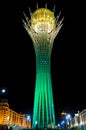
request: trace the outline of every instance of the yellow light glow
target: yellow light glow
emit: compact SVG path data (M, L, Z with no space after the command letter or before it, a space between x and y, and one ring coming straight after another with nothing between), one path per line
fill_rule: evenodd
M53 12L52 13L49 9L45 8L42 8L38 9L32 14L31 19L31 26L34 30L34 31L38 33L38 32L42 31L46 32L45 31L48 33L50 33L56 26L56 19Z
M60 114L64 116L65 114L66 116L66 111L65 113L64 111Z

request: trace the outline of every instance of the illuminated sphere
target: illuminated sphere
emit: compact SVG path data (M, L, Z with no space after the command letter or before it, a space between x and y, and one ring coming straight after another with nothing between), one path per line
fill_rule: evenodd
M31 19L31 28L37 33L41 32L45 32L50 33L56 26L56 19L53 12L52 13L49 9L45 8L41 8L39 9L38 9L32 14Z

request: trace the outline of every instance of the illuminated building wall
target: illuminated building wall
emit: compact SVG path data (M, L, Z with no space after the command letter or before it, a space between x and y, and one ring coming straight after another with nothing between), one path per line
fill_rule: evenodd
M86 130L86 109L84 109L84 110L80 112L78 111L79 112L75 114L75 115L70 122L72 128L73 127L79 126L80 128L83 127L82 129Z
M33 118L33 122L32 124L34 129L35 127L42 128L50 126L53 127L55 126L55 119L54 106L52 89L51 74L51 67L50 69L51 63L51 53L54 41L55 38L59 31L62 26L62 22L63 18L60 22L59 19L59 14L57 18L55 18L54 14L55 13L46 8L39 8L41 9L37 9L34 13L32 13L30 21L28 18L26 15L27 14L23 14L25 15L25 22L23 19L24 26L26 30L31 37L33 42L34 47L36 56L36 81L35 90L34 101Z
M26 116L25 114L21 114L20 112L20 114L16 112L9 108L9 103L8 105L7 100L1 100L0 105L0 125L15 126L23 127L24 128L28 128L26 127L31 128L31 120L29 121L27 121Z

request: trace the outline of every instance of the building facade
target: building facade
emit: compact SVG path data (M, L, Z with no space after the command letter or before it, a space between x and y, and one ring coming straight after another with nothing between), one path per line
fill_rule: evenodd
M77 126L81 128L82 126L84 130L86 130L86 109L84 109L84 110L80 112L78 111L77 115L76 113L75 115L70 122L71 127L76 127Z
M6 126L11 127L15 126L23 128L31 128L31 118L28 122L26 115L27 114L24 114L18 113L13 110L9 108L9 105L6 99L2 99L1 101L0 99L0 126Z

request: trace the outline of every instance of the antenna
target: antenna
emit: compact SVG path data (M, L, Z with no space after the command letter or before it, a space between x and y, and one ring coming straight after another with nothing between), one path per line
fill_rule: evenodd
M61 10L57 16L56 17L57 22L58 21L61 14Z
M45 3L45 8L47 8L47 3Z
M32 16L32 12L30 7L29 10L30 16Z
M38 4L37 2L36 7L38 10Z
M54 5L53 11L55 14L56 5Z

